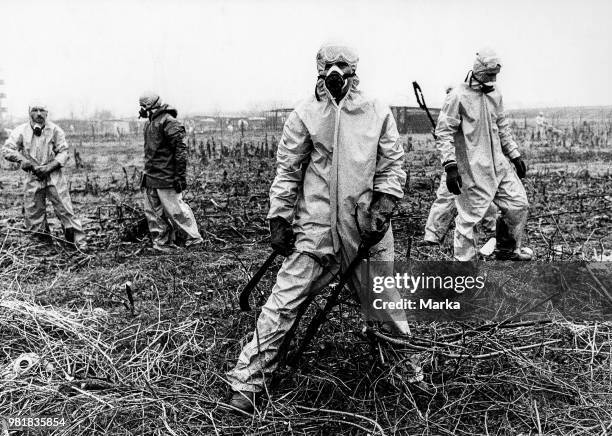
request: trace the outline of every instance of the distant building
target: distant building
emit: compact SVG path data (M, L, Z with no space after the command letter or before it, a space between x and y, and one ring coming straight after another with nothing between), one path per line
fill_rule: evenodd
M247 119L251 129L256 130L262 130L266 128L266 117L260 116L252 116Z
M282 129L285 122L290 113L293 111L293 108L278 108L276 109L272 109L264 112L263 116L265 119L265 128L268 130L278 130Z
M69 135L88 136L111 137L120 137L134 134L141 133L141 128L137 120L129 119L95 120L67 119L52 120L57 124Z
M235 131L239 132L243 131L261 130L265 128L266 117L256 116L239 116L227 114L218 114L213 116L203 115L190 116L185 122L188 123L193 123L196 132L201 133L217 131L226 131L230 132Z
M194 116L189 118L189 121L193 122L196 133L204 133L211 132L215 130L220 128L220 120L214 117L206 116Z
M124 120L107 120L99 122L99 126L100 133L104 136L115 136L119 137L121 136L125 136L133 132L131 128L131 122Z
M391 106L391 110L394 116L399 133L402 134L418 133L425 134L431 133L433 127L424 110L417 107L397 106ZM437 118L441 109L433 108L429 108L430 112L435 122L437 122Z
M424 110L417 107L395 106L391 106L391 110L394 116L400 134L420 133L427 134L432 131L432 126ZM292 112L293 108L279 108L270 110L264 112L265 126L268 130L281 130L288 116ZM433 108L429 111L436 122L440 109Z

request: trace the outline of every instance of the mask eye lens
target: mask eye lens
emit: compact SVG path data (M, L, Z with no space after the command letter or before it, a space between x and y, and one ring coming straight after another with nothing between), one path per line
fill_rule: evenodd
M325 64L325 69L326 71L330 69L335 66L340 69L343 70L349 67L349 65L347 62L343 61L338 61L340 62L329 63Z

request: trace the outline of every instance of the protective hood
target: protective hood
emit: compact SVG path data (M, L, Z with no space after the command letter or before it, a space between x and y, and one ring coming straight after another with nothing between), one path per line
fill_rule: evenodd
M42 131L45 127L48 113L48 108L46 104L40 100L35 100L30 103L28 109L28 114L30 125L35 133L36 136L41 136ZM33 108L39 108L45 111L42 121L38 121L33 119L31 112Z
M177 117L178 113L176 109L167 104L163 104L163 105L153 111L151 118L154 118L164 113L168 113L170 115L175 118Z
M148 110L161 106L163 102L158 94L149 91L144 93L139 99L139 104L144 107Z
M316 58L318 75L324 74L326 64L329 64L339 62L346 62L351 67L353 74L356 70L359 58L356 52L351 48L347 46L338 44L325 44L318 50Z
M348 78L349 86L345 99L350 98L351 94L358 90L359 77L355 74L359 58L355 50L345 45L335 44L324 44L317 53L316 61L318 76L324 75L326 65L339 62L345 62L350 66L353 76ZM317 100L328 99L333 100L333 98L325 86L324 80L319 77L316 84L315 93Z
M28 112L29 114L33 107L34 108L41 108L45 110L46 111L48 111L48 107L47 104L40 100L34 100L29 103Z
M498 72L502 65L501 59L498 55L493 49L487 48L483 48L476 53L476 57L474 61L472 70L475 75L477 75L481 73Z

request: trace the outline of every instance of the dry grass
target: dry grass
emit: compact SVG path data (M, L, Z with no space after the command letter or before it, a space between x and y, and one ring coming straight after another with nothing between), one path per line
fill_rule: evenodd
M424 322L413 326L415 337L409 344L390 340L377 332L362 330L357 305L345 302L337 308L297 368L285 368L274 381L276 386L252 418L228 410L225 372L232 367L243 342L253 328L257 312L245 314L238 312L236 293L267 253L265 213L272 161L228 159L207 167L196 167L188 199L205 230L206 244L198 251L181 251L168 256L150 252L145 241L121 242L122 229L138 220L138 212L122 206L134 206L138 195L134 188L100 186L101 192L112 193L80 212L86 214L93 255L65 250L57 240L52 247L33 243L14 225L2 229L0 259L0 415L63 415L70 423L53 434L145 434L174 435L215 434L536 434L609 434L612 430L611 324L552 322L487 327ZM609 174L600 179L540 169L529 188L534 208L527 238L544 260L579 259L592 256L592 249L610 248L610 211L606 193L612 185ZM395 224L398 259L403 259L410 241L419 239L435 185L435 171L413 171L413 190L403 204ZM24 353L36 353L36 362L26 373L14 374L11 364ZM411 250L415 259L443 258L451 252L447 241L440 252ZM424 144L413 164L434 168ZM264 278L261 289L269 289L274 278L273 270ZM567 187L581 196L567 199Z
M156 271L150 275L141 272L135 278L130 265L103 271L84 271L82 282L119 283L128 277L137 279L135 316L123 304L120 286L101 288L82 308L70 310L36 303L27 294L35 289L3 293L0 308L0 334L3 346L2 365L7 367L22 353L36 353L40 359L25 373L16 374L7 368L1 379L0 415L63 415L71 423L56 434L301 434L346 432L378 434L495 434L543 433L554 434L590 434L608 431L612 424L610 325L560 323L522 324L481 329L434 323L416 325L411 344L395 343L378 333L378 342L370 331L360 332L356 308L344 304L341 317L335 314L319 340L297 368L282 371L277 387L260 412L251 418L230 413L225 405L226 385L223 376L239 352L240 340L252 327L253 315L237 316L229 295L199 296L181 274L162 266L179 259L150 258L140 271ZM223 260L209 266L208 279L227 268ZM97 304L117 297L116 304L103 310ZM171 285L180 283L172 296Z

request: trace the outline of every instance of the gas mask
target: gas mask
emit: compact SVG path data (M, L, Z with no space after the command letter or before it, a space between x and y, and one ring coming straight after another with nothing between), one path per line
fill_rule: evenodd
M472 76L473 78L480 86L481 91L485 94L487 94L491 92L495 89L495 82L493 81L483 82L474 76Z
M34 135L38 137L41 136L44 125L39 123L33 123L32 127Z
M469 80L469 84L471 87L472 83L472 80L476 81L479 85L480 86L480 90L485 94L491 93L491 92L495 90L495 85L496 81L492 80L485 82L482 81L472 73Z
M155 108L161 104L159 96L156 96L154 101L151 102L152 98L145 98L141 97L140 101L139 118L149 118L154 108Z
M482 49L477 53L477 57L474 63L472 73L470 79L470 87L472 83L472 79L477 82L481 91L485 94L491 93L495 88L496 78L501 69L501 59L490 49Z
M328 70L327 74L318 76L319 79L323 79L326 87L332 96L336 99L341 98L344 89L348 83L348 79L356 74L352 73L345 74L342 69L337 66L338 65L334 65Z

